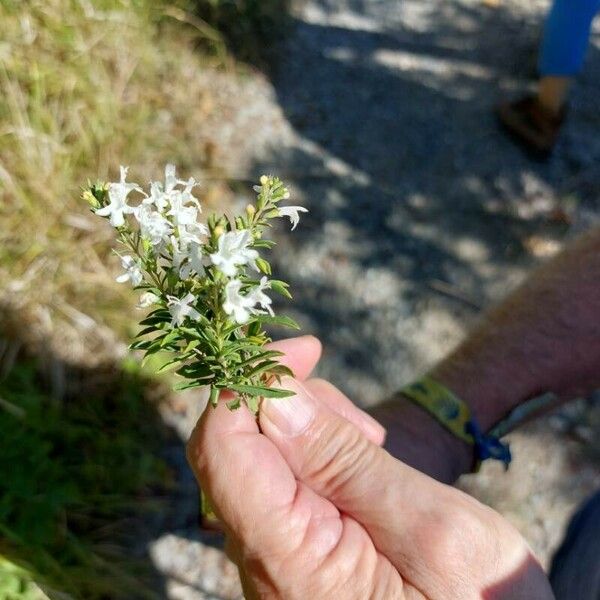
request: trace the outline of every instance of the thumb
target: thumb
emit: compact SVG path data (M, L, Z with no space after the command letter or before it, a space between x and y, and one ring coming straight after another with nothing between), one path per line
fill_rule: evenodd
M259 414L261 430L276 446L291 468L297 478L346 512L351 511L354 516L363 516L375 508L372 501L374 497L378 499L376 511L380 513L382 492L389 496L390 485L397 489L404 480L412 486L416 483L423 485L426 496L430 495L430 479L396 460L384 450L370 440L360 428L331 408L329 398L320 396L336 390L332 385L330 391L326 388L313 388L308 384L286 377L282 383L282 387L296 393L292 397L264 401ZM395 498L396 504L402 498Z
M461 492L434 480L397 460L359 431L357 427L329 408L321 397L316 397L300 382L286 378L282 386L295 392L294 396L264 402L260 414L260 425L263 433L277 448L297 480L320 496L329 500L342 513L351 517L365 528L377 549L391 561L403 578L428 598L462 598L483 596L499 582L513 582L526 575L544 594L548 589L542 569L533 563L526 544L517 532L497 514ZM552 597L545 595L530 594L513 597L532 598Z
M272 441L288 464L297 480L302 482L319 495L329 500L342 512L352 517L365 527L378 548L401 570L409 565L422 550L416 525L438 513L437 508L445 496L446 486L435 481L395 459L383 449L365 437L357 427L328 407L325 399L314 397L305 386L296 380L285 378L281 387L294 391L296 395L283 399L265 400L259 412L262 433Z

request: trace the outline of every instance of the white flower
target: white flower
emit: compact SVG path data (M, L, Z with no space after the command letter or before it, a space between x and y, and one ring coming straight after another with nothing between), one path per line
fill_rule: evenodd
M97 215L105 217L110 216L110 224L114 227L120 227L124 225L124 214L130 214L135 210L126 203L128 194L132 191L137 191L142 192L141 188L135 183L127 183L126 179L128 167L120 166L120 182L109 184L108 194L110 202L108 205L95 211Z
M203 246L193 241L188 248L188 263L186 266L188 270L196 273L201 276L203 275L205 270L204 267L205 261L207 257L205 257L202 251ZM190 277L188 272L184 278Z
M178 184L182 182L176 178L176 169L175 165L171 164L167 164L165 167L165 183L164 190L166 194L170 194Z
M158 182L150 182L150 195L142 201L143 204L154 204L159 211L163 212L168 205L168 201L166 196L163 191L162 185Z
M298 224L300 219L299 213L302 212L306 213L309 210L300 206L289 206L285 207L278 207L279 216L288 216L292 225L291 229L294 230Z
M147 204L142 204L136 208L134 213L140 225L140 230L143 237L149 240L153 246L158 246L168 239L173 230L171 225L168 220L157 211L153 210L151 206Z
M169 200L171 207L167 215L172 216L173 223L179 227L192 225L196 223L198 214L201 210L198 200L192 195L191 190L197 185L194 179L190 178L185 184L184 190L173 190L170 195Z
M253 305L259 304L263 309L265 309L271 316L275 315L271 306L272 300L262 291L270 287L270 283L265 275L263 276L260 281L259 285L251 291L247 296L253 301ZM259 311L254 310L255 313Z
M229 315L233 317L237 324L243 324L247 322L251 315L263 312L255 308L257 304L268 311L272 316L271 299L262 291L270 286L267 278L263 277L257 287L252 290L245 296L240 294L242 283L236 279L229 281L225 287L225 300L223 304L223 310Z
M188 198L194 198L191 194L191 190L197 183L192 179L185 181L177 179L175 166L168 163L165 167L165 182L150 182L150 196L143 201L144 204L154 204L161 213L162 211L177 198L181 197ZM183 191L177 189L178 184L187 186Z
M144 309L154 304L157 304L160 300L158 296L151 292L146 292L140 296L140 298L136 308L140 309Z
M121 263L126 272L116 278L116 282L123 283L130 280L134 287L138 286L143 280L143 274L137 261L131 256L126 255L126 256L121 257Z
M259 255L257 251L247 247L251 242L251 234L249 230L243 230L235 232L228 232L221 235L218 240L218 248L217 252L210 255L211 262L225 275L231 277L235 276L238 266L249 265L258 271L255 262Z
M223 304L223 309L228 315L233 316L236 323L241 324L246 323L252 313L252 309L255 303L251 297L247 296L243 296L239 293L241 288L242 284L239 280L234 279L228 282L225 288L225 300Z
M181 195L177 194L171 200L171 208L167 213L168 216L172 216L173 223L177 226L185 226L190 225L196 222L199 209L199 205L195 206L187 206L187 203Z
M201 244L201 239L207 235L209 230L208 230L207 226L202 223L195 222L185 225L180 225L178 228L179 238L183 247L191 243Z
M183 185L184 189L178 192L179 195L183 204L190 203L194 203L200 211L200 207L198 201L192 193L193 188L197 187L199 184L194 178L190 177L187 181L180 180L179 183Z
M197 299L192 293L188 293L184 298L180 299L173 296L168 296L168 309L172 317L171 326L180 326L185 320L188 317L194 320L198 320L201 316L199 312L194 308L189 305Z
M172 248L172 262L175 269L179 271L179 275L184 279L188 277L182 275L183 263L187 260L188 256L185 247L181 249L178 239L174 236L170 237Z

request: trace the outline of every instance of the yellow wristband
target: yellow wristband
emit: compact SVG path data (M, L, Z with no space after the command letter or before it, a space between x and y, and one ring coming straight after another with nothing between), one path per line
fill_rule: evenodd
M507 469L511 459L510 449L507 444L503 444L494 433L484 434L481 430L468 405L446 387L429 376L426 376L403 388L401 393L426 411L451 433L468 444L474 446L475 460L475 470L477 470L482 461L491 458L502 461Z
M457 437L469 444L473 444L473 436L466 431L466 426L471 420L471 412L468 406L447 388L430 377L426 376L403 388L401 392L428 412L446 428Z

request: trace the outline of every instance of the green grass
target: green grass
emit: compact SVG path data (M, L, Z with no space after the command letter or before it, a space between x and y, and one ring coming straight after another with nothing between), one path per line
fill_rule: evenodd
M220 154L219 141L211 138L205 123L219 121L219 105L209 77L200 77L203 71L236 68L228 49L245 59L258 58L280 30L288 0L0 0L0 440L0 600L33 600L44 597L40 587L58 598L135 598L154 595L144 586L145 568L129 556L130 541L123 536L132 517L147 508L166 475L164 465L156 458L163 429L144 397L151 385L136 374L117 369L123 340L129 339L134 323L134 293L114 281L119 265L111 252L113 232L79 200L81 186L89 179L113 179L120 164L131 164L133 178L142 182L158 177L166 161L177 163L183 174L221 173L211 156ZM222 182L206 186L206 202L222 197Z
M205 120L218 118L218 106L202 72L229 64L222 35L190 13L165 0L0 0L0 440L0 600L31 600L45 596L39 589L54 590L52 596L90 599L156 597L144 584L147 567L129 557L130 541L123 535L138 512L149 509L157 487L165 483L166 471L158 456L163 429L144 397L149 385L136 374L115 370L121 341L128 338L133 325L134 293L113 281L119 266L111 251L113 233L79 201L80 189L88 179L110 179L118 173L118 164L132 164L132 175L141 182L156 178L166 161L174 161L184 174L198 174L210 164L211 149L218 143L205 133ZM100 377L102 385L89 388Z
M3 440L0 456L0 531L2 535L0 554L6 561L0 564L0 598L11 597L7 592L17 579L26 582L28 578L46 587L84 599L109 598L155 597L150 588L144 589L145 566L128 557L124 548L138 518L152 508L151 497L168 482L168 471L158 455L166 434L154 407L143 399L144 380L135 371L118 373L90 371L71 374L73 378L81 378L80 390L86 395L66 396L61 402L51 397L40 379L34 362L21 362L0 385L0 430ZM9 578L5 573L9 564L21 566L22 571Z

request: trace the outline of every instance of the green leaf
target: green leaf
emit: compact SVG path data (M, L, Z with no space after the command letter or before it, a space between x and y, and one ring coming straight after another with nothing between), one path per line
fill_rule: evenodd
M263 346L243 338L239 340L230 340L222 350L221 355L224 358L228 358L231 354L236 353L246 352L254 356L263 351Z
M138 323L142 326L156 325L162 323L166 323L172 321L170 316L155 315L146 318Z
M300 330L300 326L292 318L285 316L261 316L256 319L266 325L276 325L298 330Z
M288 367L279 363L270 369L269 368L269 373L279 376L287 376L294 377L293 371Z
M236 384L227 386L231 390L242 394L246 394L250 396L260 396L268 398L283 398L295 395L295 392L290 391L277 388Z
M280 280L271 280L270 285L271 289L283 296L289 299L292 299L292 296L288 289L290 285L285 282Z
M154 332L159 331L159 329L158 328L154 326L150 326L143 329L139 332L137 333L136 338L139 338Z
M209 401L213 406L217 406L219 398L220 393L220 389L212 385L210 391ZM235 400L226 404L230 409L234 409L239 407L239 399L237 399L237 406L235 406Z
M208 384L205 382L199 381L195 381L187 382L187 381L175 385L173 388L176 391L182 391L187 389L206 386Z
M159 368L158 368L156 372L159 373L167 371L172 369L176 366L181 363L182 360L180 356L169 361L163 365Z
M226 403L226 407L227 406L229 410L236 410L240 408L241 404L241 398L237 395L234 399Z
M199 340L193 340L189 342L184 350L184 354L186 354L190 353L190 351L199 346L200 342Z
M215 375L209 367L204 364L200 363L194 363L192 364L185 365L175 372L179 375L191 379L204 379L211 378Z
M259 334L261 325L260 324L260 323L256 321L252 321L248 326L247 331L247 335L250 336L255 336Z
M259 408L259 398L255 396L246 396L245 399L246 404L248 408L254 415L258 414Z
M253 364L258 361L268 360L280 357L284 355L282 352L273 350L266 350L247 358L236 365L235 364L236 368L240 368L249 365Z
M251 377L270 370L280 364L276 361L272 360L267 360L262 362L261 362L256 365L249 370L246 374L247 376Z
M261 258L257 258L255 261L257 266L261 272L262 272L267 275L271 275L272 272L270 264L265 260Z
M149 348L152 344L154 340L139 340L129 345L129 349L132 350L145 350Z
M144 358L143 358L141 363L142 367L146 365L150 357L163 349L160 346L160 344L156 344L154 341L152 345L145 352Z
M252 246L255 248L263 248L270 249L272 248L277 244L271 240L263 239L258 239L253 242Z
M161 342L161 347L163 348L169 344L180 338L180 334L179 334L178 330L174 329L176 330L172 330L164 336Z

